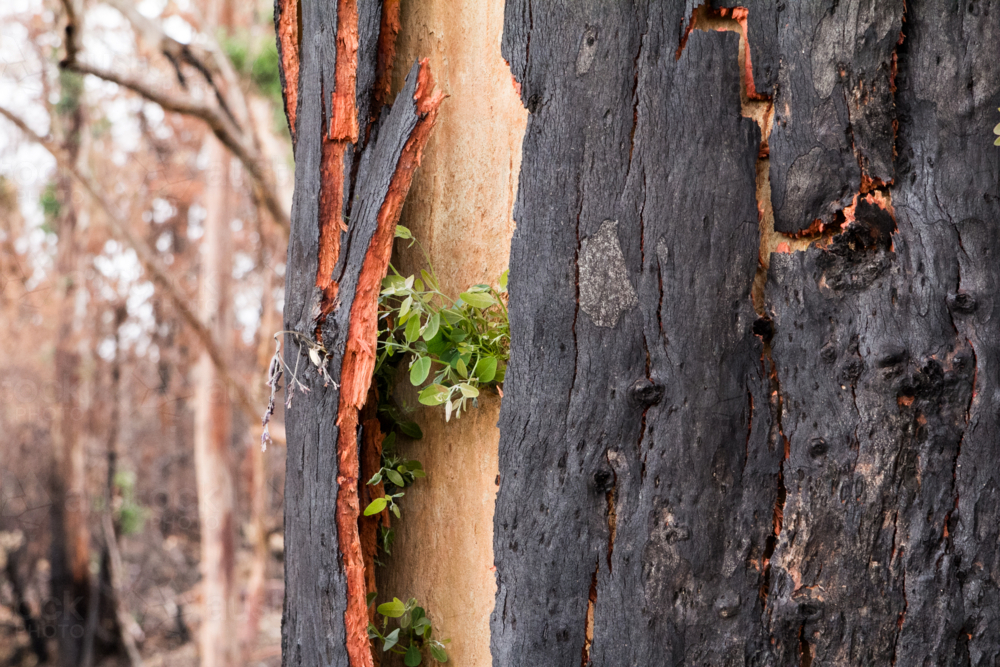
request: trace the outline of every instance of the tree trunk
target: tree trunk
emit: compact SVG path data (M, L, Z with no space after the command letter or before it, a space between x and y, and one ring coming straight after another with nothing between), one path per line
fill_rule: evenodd
M512 347L501 416L500 481L494 526L498 590L492 625L494 665L866 665L992 665L1000 659L998 469L995 456L998 329L991 313L999 284L1000 154L990 144L1000 93L995 45L1000 41L1000 6L990 2L809 0L693 8L693 2L553 3L508 0L503 48L530 114L524 145L510 272Z
M387 2L385 15L381 0L278 0L275 15L287 113L294 143L296 170L284 307L287 453L285 504L285 610L283 622L283 660L287 665L371 665L363 551L359 531L359 413L368 393L375 361L377 297L388 264L396 221L443 96L435 92L428 65L416 62L390 111L381 110L391 65L395 2Z
M232 667L238 664L238 629L236 618L234 487L230 447L231 431L231 403L228 390L208 352L201 352L197 367L194 444L197 481L202 573L202 609L200 639L201 667ZM209 327L215 340L226 350L229 337L229 284L231 273L229 216L230 156L214 137L208 137L209 175L206 197L205 237L203 242L199 288L200 317Z
M61 170L57 173L54 191L58 204L55 222L58 244L54 280L59 301L55 358L55 404L53 408L52 436L55 456L52 478L52 544L51 610L56 614L55 629L60 665L75 667L80 663L90 591L90 536L87 524L90 497L87 492L84 442L79 432L83 422L79 399L80 386L79 321L77 314L77 283L80 278L78 251L77 207L73 195L73 183L69 174ZM73 163L77 162L83 137L82 76L65 72L60 78L60 103L54 116L64 135L62 146Z

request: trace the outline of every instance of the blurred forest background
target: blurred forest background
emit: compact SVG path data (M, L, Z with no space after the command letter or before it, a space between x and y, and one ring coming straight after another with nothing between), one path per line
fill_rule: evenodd
M283 115L270 0L3 0L0 11L0 404L0 665L280 665L283 450L281 409L271 426L273 441L262 453L260 418L267 401L266 370L281 323L283 273L293 170L288 129Z

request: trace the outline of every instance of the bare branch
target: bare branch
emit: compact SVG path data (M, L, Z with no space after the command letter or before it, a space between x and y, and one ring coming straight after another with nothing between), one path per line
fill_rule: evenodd
M124 13L144 38L148 38L174 64L180 76L180 65L182 61L192 65L204 76L219 102L219 108L212 107L190 97L170 95L143 81L79 61L79 14L74 8L74 0L62 0L67 15L66 40L67 55L59 66L83 74L89 74L123 87L160 106L165 110L197 118L205 122L224 146L242 163L253 180L255 192L274 221L283 230L286 238L290 227L289 217L278 196L271 171L264 163L254 141L249 143L243 138L247 135L237 124L222 94L211 77L210 71L189 48L166 35L153 23L133 9L127 11L118 6L128 7L128 3L110 0L110 4ZM231 78L232 72L223 72L224 78ZM245 101L241 98L240 107L245 111ZM219 57L212 57L218 67Z
M234 376L218 344L207 327L189 306L190 299L174 282L170 273L146 242L135 235L126 221L92 178L77 168L61 146L49 137L43 137L34 132L23 120L0 105L0 114L14 124L32 141L44 147L56 160L58 164L75 178L105 213L109 224L116 235L135 251L139 260L149 277L162 288L174 306L199 339L228 387L233 391L237 402L253 423L260 418L261 411L251 399L245 387L245 382Z

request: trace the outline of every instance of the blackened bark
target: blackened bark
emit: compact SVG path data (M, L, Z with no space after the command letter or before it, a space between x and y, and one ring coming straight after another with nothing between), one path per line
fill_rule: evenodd
M877 664L994 665L1000 655L997 488L1000 471L994 450L1000 428L996 410L998 331L991 314L997 292L998 154L987 139L1000 98L1000 72L996 67L995 45L1000 37L1000 6L976 3L958 8L943 2L907 2L906 39L900 47L898 181L889 190L898 228L889 241L862 245L844 233L829 249L775 257L767 291L775 322L774 356L784 400L783 425L791 447L785 469L787 496L785 523L773 560L774 628L780 652L787 654L801 626L819 664ZM881 211L870 208L858 217L860 231Z
M736 34L689 32L692 2L621 4L582 1L561 6L513 0L507 6L503 49L530 114L524 145L510 274L512 350L501 417L500 472L494 539L498 586L491 639L495 665L866 665L879 664L994 665L1000 658L998 459L989 453L1000 429L995 402L999 335L991 310L999 286L1000 156L989 140L1000 98L995 46L1000 38L1000 6L909 0L880 3L807 1L750 7L746 18L757 94L776 96L771 142L741 113ZM841 225L808 251L774 255L758 320L749 293L765 236L773 233L754 169L769 153L777 232L817 231L816 221Z
M283 623L283 660L285 665L371 665L364 565L359 529L359 409L364 404L374 367L378 289L387 267L396 221L443 96L435 92L426 62L415 63L390 111L375 109L382 3L374 0L328 2L317 0L278 0L275 13L285 88L286 106L295 139L296 181L288 255L284 316L285 340L285 360L309 391L287 387L289 406L286 410L287 460L285 500L285 607ZM316 341L329 355L327 366L332 382L323 381L303 341Z
M893 180L894 128L894 51L901 36L905 0L854 1L812 0L805 2L787 2L779 17L777 47L785 63L780 69L775 98L775 118L770 143L772 197L776 231L797 232L809 227L816 221L834 223L836 213L848 205L865 178L886 184Z

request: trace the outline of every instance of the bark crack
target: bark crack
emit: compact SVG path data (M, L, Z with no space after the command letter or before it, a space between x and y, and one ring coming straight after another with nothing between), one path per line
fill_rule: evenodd
M599 563L595 568L592 578L588 600L587 610L585 620L585 641L582 650L582 659L581 663L582 667L587 667L591 664L590 657L590 652L592 645L594 633L594 618L597 596L597 585L599 569Z

